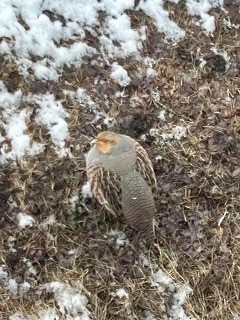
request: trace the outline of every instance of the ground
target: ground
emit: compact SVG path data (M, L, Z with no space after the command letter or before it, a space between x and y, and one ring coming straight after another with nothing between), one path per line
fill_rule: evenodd
M238 1L201 1L200 7L196 1L115 1L88 1L77 12L77 1L67 7L61 0L55 8L49 1L44 2L36 0L29 7L24 0L22 6L6 1L1 4L0 29L0 141L1 145L0 198L1 209L0 216L0 318L14 320L45 319L99 319L167 319L180 320L185 319L240 320L240 194L239 190L240 172L239 164L240 150L240 25L239 5ZM158 184L156 199L157 240L150 247L137 241L129 227L115 220L96 203L89 192L85 169L85 156L90 147L90 141L99 131L107 129L129 135L137 140L145 147L153 162Z

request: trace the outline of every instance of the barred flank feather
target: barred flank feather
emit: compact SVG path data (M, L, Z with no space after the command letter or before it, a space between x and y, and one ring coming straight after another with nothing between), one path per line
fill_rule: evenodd
M147 153L143 147L136 141L134 141L134 147L136 154L136 161L137 169L144 178L150 187L153 193L155 193L157 188L156 178L152 163Z
M87 174L90 184L92 192L94 196L100 204L104 206L109 212L115 216L115 217L119 215L119 211L121 211L121 195L120 182L118 176L105 169L99 165L91 165L87 167Z

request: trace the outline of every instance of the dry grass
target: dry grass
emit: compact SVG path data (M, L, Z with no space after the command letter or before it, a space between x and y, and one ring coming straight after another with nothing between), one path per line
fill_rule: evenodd
M153 24L143 15L130 12L133 25L148 24L148 40L142 53L155 59L156 76L152 78L144 77L137 72L144 69L140 62L132 59L121 62L133 79L132 84L126 88L124 97L116 97L114 93L120 89L110 78L104 62L95 70L86 63L80 70L66 69L58 83L33 82L18 76L17 65L4 59L4 67L0 72L8 90L13 91L20 88L23 92L42 93L50 92L60 99L70 115L68 119L70 138L67 143L71 148L73 156L59 159L51 147L47 133L33 122L28 129L36 139L47 144L45 152L37 157L25 159L2 167L0 182L1 219L0 250L1 264L6 266L6 270L19 284L27 280L31 285L31 294L13 297L6 288L0 288L1 319L6 319L16 311L33 314L49 305L59 310L51 294L43 293L39 296L37 290L41 284L58 280L74 285L78 281L82 283L82 291L89 301L88 308L94 315L94 319L143 319L143 310L150 310L157 319L166 319L168 297L149 286L150 269L138 263L141 251L155 264L166 271L175 282L189 282L193 292L185 307L186 313L198 319L232 320L235 314L240 314L240 257L239 224L240 194L239 190L240 122L239 56L240 36L237 29L227 29L222 22L225 14L215 11L217 29L211 38L193 24L182 4L178 6L168 3L167 8L173 8L173 19L184 28L189 36L176 46L164 43ZM149 250L132 241L119 249L105 237L110 228L126 228L103 214L95 204L80 198L76 208L71 209L70 198L77 194L86 180L84 154L89 148L89 139L100 129L106 129L101 117L94 126L89 123L95 116L92 111L65 95L63 90L76 90L79 86L85 89L98 106L98 110L116 118L117 124L111 129L138 138L153 128L156 135L147 134L144 145L153 159L159 187L157 198L159 239ZM53 214L57 223L43 227L38 225L25 229L19 229L15 213L20 211L30 213L40 224ZM185 139L164 142L160 134L168 132L176 125L184 126L188 130ZM230 65L228 68L223 59L208 48L210 42L224 49L230 58ZM129 301L114 297L113 292L122 287L129 293ZM25 257L36 269L36 274L29 274ZM158 117L160 111L165 111L166 122L162 122ZM108 97L110 107L106 107L104 94ZM93 87L93 79L97 76L100 80ZM206 59L206 65L201 68L201 58ZM159 154L162 160L154 160ZM17 251L10 250L12 245Z

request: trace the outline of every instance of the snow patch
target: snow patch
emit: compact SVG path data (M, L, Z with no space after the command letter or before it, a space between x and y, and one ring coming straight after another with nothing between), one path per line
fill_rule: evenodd
M185 302L188 297L192 292L192 290L187 284L183 284L175 283L171 277L155 263L152 263L148 257L141 253L139 261L142 266L150 268L151 272L151 276L149 280L149 283L151 287L156 289L159 293L166 294L172 297L171 301L171 305L168 305L168 314L170 320L195 320L195 319L186 315L183 306ZM150 311L149 315L145 309L145 314L148 320L155 318Z
M206 33L213 33L215 30L215 20L214 16L213 16L208 13L212 8L220 7L221 9L223 6L223 0L187 0L186 4L189 14L196 16L200 16L201 18L200 22L201 26L205 29ZM195 23L198 24L198 23L199 22Z
M70 199L69 197L69 206L70 212L72 212L76 209L76 205L77 205L79 201L79 197L78 194L73 195Z
M68 117L68 113L64 109L60 101L55 101L53 94L46 94L44 95L38 95L32 96L30 100L39 106L39 108L37 111L36 121L40 124L45 125L49 131L52 141L55 145L59 154L65 155L68 151L65 147L65 140L68 136L68 127L65 118Z
M17 217L19 225L22 228L24 228L28 226L32 226L36 223L35 219L31 216L25 213L21 212L17 214Z
M155 128L150 129L149 134L153 137L158 141L162 140L168 142L169 142L172 140L180 140L185 137L186 137L187 131L186 127L184 127L180 125L177 125L170 128L164 132L162 132L158 129L153 129Z
M162 121L165 122L163 121L167 121L166 120L165 116L166 112L167 111L163 110L159 112L158 118Z
M129 294L127 293L125 289L121 288L119 289L114 293L112 294L115 296L116 296L121 299L124 298L129 298Z
M127 71L121 66L116 62L115 61L112 65L112 69L111 76L119 85L123 87L129 85L131 83L131 79L128 75Z
M129 241L126 237L125 233L121 231L117 230L111 230L111 231L107 233L108 239L109 237L109 242L115 246L117 250L129 243Z
M176 23L169 18L169 13L164 8L164 1L162 0L141 0L137 8L142 10L149 16L153 19L159 31L159 32L164 33L166 38L175 42L179 40L185 36L185 31L180 28Z
M1 286L10 291L14 297L17 297L18 295L22 296L30 290L30 284L26 281L22 283L17 283L15 279L10 277L6 271L5 272L2 266L0 266L0 282Z
M87 181L82 187L81 193L82 195L83 200L86 200L88 198L92 198L91 186L90 185L89 181Z
M1 80L0 82L0 104L1 108L0 115L0 124L5 130L6 135L4 136L0 135L0 142L2 143L0 159L0 163L5 163L9 159L15 160L17 158L27 154L33 155L37 154L43 150L43 145L39 143L33 142L31 144L31 140L28 134L24 134L27 129L27 122L29 122L30 111L26 109L18 110L18 109L23 98L21 90L19 90L13 93L8 92L7 88ZM9 148L9 145L5 142L8 138L10 140L11 148Z
M108 31L110 35L111 42L111 44L113 40L118 42L120 47L119 47L117 51L115 48L115 52L119 51L118 55L120 55L120 52L124 52L124 56L129 56L129 55L134 53L136 54L142 47L142 46L139 33L131 28L131 22L129 16L124 13L115 17L107 17L106 22L106 26ZM106 38L102 37L102 41L106 40Z
M72 287L64 283L57 281L53 281L55 282L48 283L41 286L40 289L41 291L45 290L49 293L53 293L56 302L59 308L60 313L68 319L76 320L78 319L91 320L91 313L87 310L88 299L84 295L80 293L81 289L76 284L76 287Z

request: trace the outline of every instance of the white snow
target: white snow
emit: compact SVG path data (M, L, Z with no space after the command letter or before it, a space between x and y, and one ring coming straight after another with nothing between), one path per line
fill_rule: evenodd
M157 72L151 67L148 67L146 73L147 77L151 77L155 76Z
M112 65L112 69L111 76L119 85L124 87L125 86L129 85L131 83L131 79L128 75L127 71L120 65L116 62L115 61Z
M0 163L4 163L8 159L15 159L22 156L26 154L34 155L42 151L43 146L39 143L36 142L30 143L30 137L24 132L27 128L27 124L26 124L29 120L29 111L25 108L19 111L18 108L22 100L22 94L21 89L13 93L8 92L7 88L1 80L0 82L0 125L5 129L6 135L4 138L0 133L0 142L2 142L1 152L0 159ZM10 139L11 143L11 149L9 150L7 143L5 143L6 138Z
M158 141L162 140L167 142L168 143L173 140L180 140L185 137L186 137L187 132L187 128L181 125L172 125L172 126L169 124L167 129L162 132L158 129L152 128L151 130L150 128L149 134L153 137Z
M129 17L127 14L123 13L115 18L111 17L108 17L106 22L110 36L111 41L113 40L118 41L120 46L118 50L119 50L119 56L121 51L122 52L123 52L125 57L133 53L137 53L139 49L141 49L142 46L140 40L140 36L138 32L132 29L131 28L131 22Z
M209 14L210 9L217 7L222 7L223 5L223 0L187 0L186 3L187 8L189 13L192 15L201 17L200 23L207 33L211 33L215 31L215 21L214 16Z
M2 266L0 266L0 278L1 284L6 286L8 283L8 275L6 271L5 272Z
M39 313L39 315L32 315L34 314L28 315L24 315L19 312L18 312L14 314L9 317L9 320L60 320L60 318L54 309L50 307L49 307L45 310L41 310ZM73 318L68 318L69 320L73 320ZM76 320L78 320L77 318Z
M116 296L121 299L122 298L129 298L129 294L127 293L125 289L121 288L117 290L114 294Z
M177 139L175 140L180 140L181 138L186 137L186 127L180 126L179 125L174 127L173 127L170 134L170 138Z
M17 214L18 223L21 228L24 228L28 226L33 226L35 222L36 223L35 219L31 216L23 212L21 212Z
M184 37L185 35L185 31L180 28L176 23L169 18L169 13L164 8L164 1L162 0L141 0L138 6L138 8L142 10L149 16L153 19L159 31L160 32L164 33L166 38L173 41L177 41Z
M108 238L110 243L115 244L117 250L129 243L129 241L126 237L125 233L119 230L112 230L106 234Z
M186 128L182 126L175 126L169 131L171 132L162 133L162 135L161 135L164 141L165 140L169 140L173 139L180 140L181 138L186 136Z
M9 320L28 320L26 317L18 312L14 314L9 317Z
M87 308L88 300L83 294L78 291L80 291L76 283L76 287L71 287L70 285L57 281L53 281L55 282L47 283L41 286L41 290L45 290L50 293L54 293L54 297L59 309L60 313L68 319L75 320L82 319L87 320L91 320L91 315Z
M170 19L169 13L164 7L164 0L141 0L135 9L135 0L104 0L100 2L96 0L73 0L66 5L66 0L51 1L33 0L12 1L2 0L0 4L0 36L2 40L0 44L0 54L6 59L15 62L21 75L28 80L57 81L63 72L63 67L81 67L85 57L91 58L94 53L94 59L89 61L93 66L105 62L108 67L108 72L112 79L118 83L123 88L131 84L132 73L115 61L119 57L124 58L131 57L145 62L146 67L146 77L154 77L156 73L154 66L156 62L150 57L143 57L141 53L144 43L147 39L147 25L142 25L134 28L127 10L142 11L152 19L158 30L167 41L177 41L185 37L185 31L180 28L177 23ZM44 151L46 143L34 141L32 133L28 129L32 119L41 126L47 128L52 142L52 147L60 157L69 154L69 150L64 146L69 134L68 127L68 114L62 101L56 101L51 93L24 96L20 89L13 93L9 92L4 83L0 80L0 124L4 131L0 133L0 163L4 163L27 155L34 156ZM186 4L188 12L195 17L201 17L200 25L208 32L213 32L215 27L214 15L209 14L210 8L223 7L223 0L187 0ZM110 128L117 122L114 117L102 111L98 103L92 100L87 91L81 87L74 92L69 92L69 96L79 100L81 104L95 112L95 118L91 121L93 125L100 117L106 126ZM164 139L172 138L179 139L185 134L184 129L180 131L174 131L163 136ZM91 34L100 45L96 48L92 47L87 40L87 32ZM36 117L32 109L33 104L38 107ZM156 101L160 99L159 92L153 97ZM49 15L45 12L53 12L55 16ZM222 52L228 64L226 53ZM100 18L100 12L106 15ZM165 119L162 113L159 119ZM179 0L171 0L176 4Z
M151 266L151 262L150 261L145 255L141 254L139 258L141 264L145 267L150 267Z
M67 123L64 118L68 116L68 113L64 109L60 101L56 101L52 94L48 94L44 95L33 96L31 100L36 103L39 107L36 119L38 123L45 125L48 129L52 139L52 141L55 145L61 149L63 149L65 144L65 140L68 136L68 130Z
M156 62L153 58L147 57L146 56L143 60L147 67L146 74L147 77L154 77L157 73L155 69L153 67Z
M92 198L92 194L90 184L88 180L82 187L81 193L82 195L83 200L86 200L88 198Z
M155 65L160 62L141 55L146 40L147 42L148 27L144 25L138 27L134 25L127 10L141 11L151 19L165 40L176 42L184 38L185 32L175 21L170 19L169 12L164 8L165 0L141 0L135 9L135 0L73 0L69 1L63 0L54 1L50 0L0 0L0 56L16 65L21 76L28 82L39 80L43 82L58 81L64 71L64 67L79 69L84 62L93 65L106 66L105 71L112 79L122 87L121 92L115 92L116 96L123 99L129 99L127 87L132 81L131 71L127 71L119 61L133 58L146 64L142 76L152 77L156 75ZM41 128L47 129L50 141L50 147L56 152L56 156L65 156L70 153L65 144L69 136L68 121L70 115L66 110L63 100L57 100L52 93L38 94L25 93L20 87L12 93L5 82L0 82L0 164L27 156L34 156L44 151L48 140L41 142L34 141L34 134L30 130L32 120ZM58 280L44 285L38 290L53 293L53 299L57 307L56 310L50 307L36 315L26 315L19 313L10 316L9 320L59 320L63 318L70 320L91 320L91 314L88 309L88 298L82 293L81 285L71 286ZM183 306L191 290L188 285L175 283L167 273L156 266L146 256L141 255L140 262L145 268L150 268L152 273L148 285L160 292L166 292L172 296L172 305L169 312L170 320L191 320L185 314ZM67 96L95 115L89 123L95 124L100 118L109 129L116 123L115 117L111 115L107 99L104 95L106 111L102 110L100 101L80 85L72 91L64 91ZM187 12L194 17L194 22L204 29L207 34L215 31L215 17L209 13L212 8L223 6L223 0L186 0ZM21 283L9 275L4 266L0 266L0 283L14 298L24 295L32 288L29 279L37 277L37 271L29 260L22 259L26 266L25 281ZM159 110L159 118L165 130L152 129L149 134L166 143L172 140L179 140L186 136L188 130L181 122L175 125L167 123L165 111ZM112 230L106 235L109 242L115 246L117 250L129 243L124 233L118 230ZM35 218L16 209L18 223L21 228L30 227L36 223ZM39 227L46 231L53 224L63 227L52 213ZM9 236L7 245L9 252L16 252L16 238ZM129 298L128 292L121 287L114 293L117 298ZM91 196L90 186L86 183L81 190L83 199ZM230 59L224 50L213 47L213 52L221 54L229 65ZM86 38L88 33L100 43L98 48L93 47ZM160 92L151 91L151 98L158 104L161 100ZM72 208L77 204L78 197L74 194L70 201ZM54 242L54 236L49 231L45 240ZM148 320L156 319L150 311L145 311ZM55 16L49 17L44 11L53 12ZM130 96L130 107L135 104ZM176 4L180 0L169 0ZM98 79L93 84L93 88L98 83ZM146 139L146 135L142 135L141 139ZM141 98L135 97L138 103ZM206 62L202 60L202 67ZM156 159L161 159L159 155Z
M6 244L8 247L9 252L15 252L17 251L15 247L14 248L17 239L13 236L9 236Z
M74 194L73 196L69 198L69 206L70 212L74 212L76 208L76 206L79 200L79 198L78 194Z
M82 32L80 20L83 15L87 16L88 10L84 9L79 17L79 23L69 21L65 26L59 21L51 21L48 16L42 13L43 10L51 10L62 11L64 3L60 1L53 7L49 1L42 2L41 0L30 1L23 0L21 2L17 1L13 1L14 9L10 1L1 1L0 8L0 35L11 39L11 41L5 42L0 48L0 53L15 54L21 65L23 72L30 68L35 72L35 76L43 79L56 80L58 77L58 71L64 64L68 65L72 64L77 66L81 65L83 56L90 55L95 52L95 49L80 41ZM72 19L80 10L82 6L75 1L71 6L64 6L66 16L71 12ZM79 36L79 40L68 47L56 46L60 39L67 39L74 35ZM17 17L21 16L29 29L27 30L22 26ZM30 58L30 53L40 57L36 63L32 62Z
M0 266L0 285L11 292L11 294L15 297L18 295L22 296L24 294L28 292L30 288L30 284L26 281L22 283L18 283L16 280L16 279L10 277L6 271L5 272L2 266Z
M72 92L71 95L77 99L78 99L81 104L86 107L90 109L88 110L94 111L97 107L97 105L86 92L86 90L79 87L76 93Z
M104 121L102 122L109 128L113 127L116 123L116 119L112 117L108 117L106 114Z
M167 111L163 110L159 112L158 118L162 121L165 122L163 121L167 121L166 120L165 116L166 112Z
M190 293L191 295L192 291L192 290L188 285L184 284L185 285L176 285L175 289L176 291L177 292L173 294L173 303L170 310L169 315L170 313L170 320L193 320L193 318L186 315L184 310L183 307L182 307L186 300Z
M156 289L160 294L166 294L171 297L171 304L172 305L168 304L168 315L170 320L196 320L192 317L188 317L185 313L183 307L189 295L192 291L188 284L182 284L174 282L172 278L168 275L166 271L162 270L157 264L152 262L148 257L143 254L141 254L139 259L141 264L146 267L150 268L151 272L151 276L149 280L149 283L151 287ZM155 318L153 314L149 310L145 310L146 320L154 320Z
M157 287L164 286L162 287L168 286L168 287L172 284L173 280L161 270L159 270L155 273L153 273L151 280L151 287Z
M49 226L51 226L55 224L57 224L57 222L54 214L49 215L44 221L43 219L43 221L39 226L43 228L44 229L45 229Z
M34 276L38 273L37 272L35 268L32 264L32 262L25 258L22 259L22 260L26 265L28 269L26 271L26 276Z

